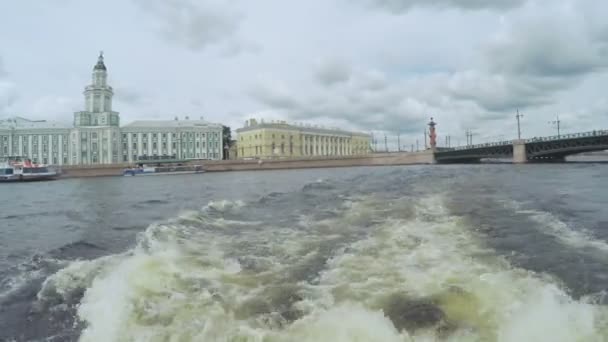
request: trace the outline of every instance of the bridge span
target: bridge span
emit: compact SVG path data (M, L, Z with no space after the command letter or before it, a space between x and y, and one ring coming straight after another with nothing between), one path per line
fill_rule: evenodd
M512 159L514 163L564 161L566 156L588 152L608 150L608 130L597 130L588 132L510 141L503 141L450 148L437 148L434 154L436 163L465 163L478 162L483 159Z

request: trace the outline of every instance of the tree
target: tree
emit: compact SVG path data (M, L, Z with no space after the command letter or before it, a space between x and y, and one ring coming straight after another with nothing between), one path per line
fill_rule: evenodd
M224 150L224 158L222 159L229 159L229 149L231 142L231 131L230 127L226 126L223 126L223 131L222 135L223 139L222 143L222 147Z

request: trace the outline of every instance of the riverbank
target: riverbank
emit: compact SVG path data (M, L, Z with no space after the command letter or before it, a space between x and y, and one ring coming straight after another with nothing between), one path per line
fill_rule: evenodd
M262 170L321 168L349 167L360 166L380 166L403 165L430 164L434 163L433 153L429 151L410 153L406 152L384 153L379 153L362 156L334 157L311 158L268 160L232 160L210 161L193 161L185 164L202 164L207 172L249 171ZM111 165L77 166L68 166L62 168L62 178L106 177L113 176L121 176L124 169L132 164L113 164Z

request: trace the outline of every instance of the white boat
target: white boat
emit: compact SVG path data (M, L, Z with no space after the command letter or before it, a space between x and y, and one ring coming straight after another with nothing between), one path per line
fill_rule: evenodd
M18 157L7 157L1 160L0 161L0 182L15 182L36 181L53 180L58 176L58 172L43 164L32 163L30 159Z
M165 175L197 174L205 172L201 165L190 165L184 166L180 165L176 166L171 165L157 166L147 166L143 164L139 164L137 167L133 167L127 168L123 170L123 176L142 176Z

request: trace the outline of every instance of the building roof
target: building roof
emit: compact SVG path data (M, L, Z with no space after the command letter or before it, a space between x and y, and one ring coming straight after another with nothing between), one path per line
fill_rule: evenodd
M366 133L361 132L349 131L337 128L331 128L314 125L304 124L290 124L284 121L266 122L263 121L259 122L254 119L247 121L247 126L237 129L236 132L239 133L262 129L280 129L295 130L305 132L311 132L323 134L332 134L353 135L371 137L371 135Z
M187 119L185 120L140 120L134 121L122 127L125 128L164 128L171 127L175 128L184 127L212 127L214 128L221 127L221 124L211 123L207 121L201 120L191 120Z
M71 128L71 126L58 122L54 121L40 120L31 120L17 116L5 119L0 119L0 129L13 129L17 130L38 129L67 129Z

